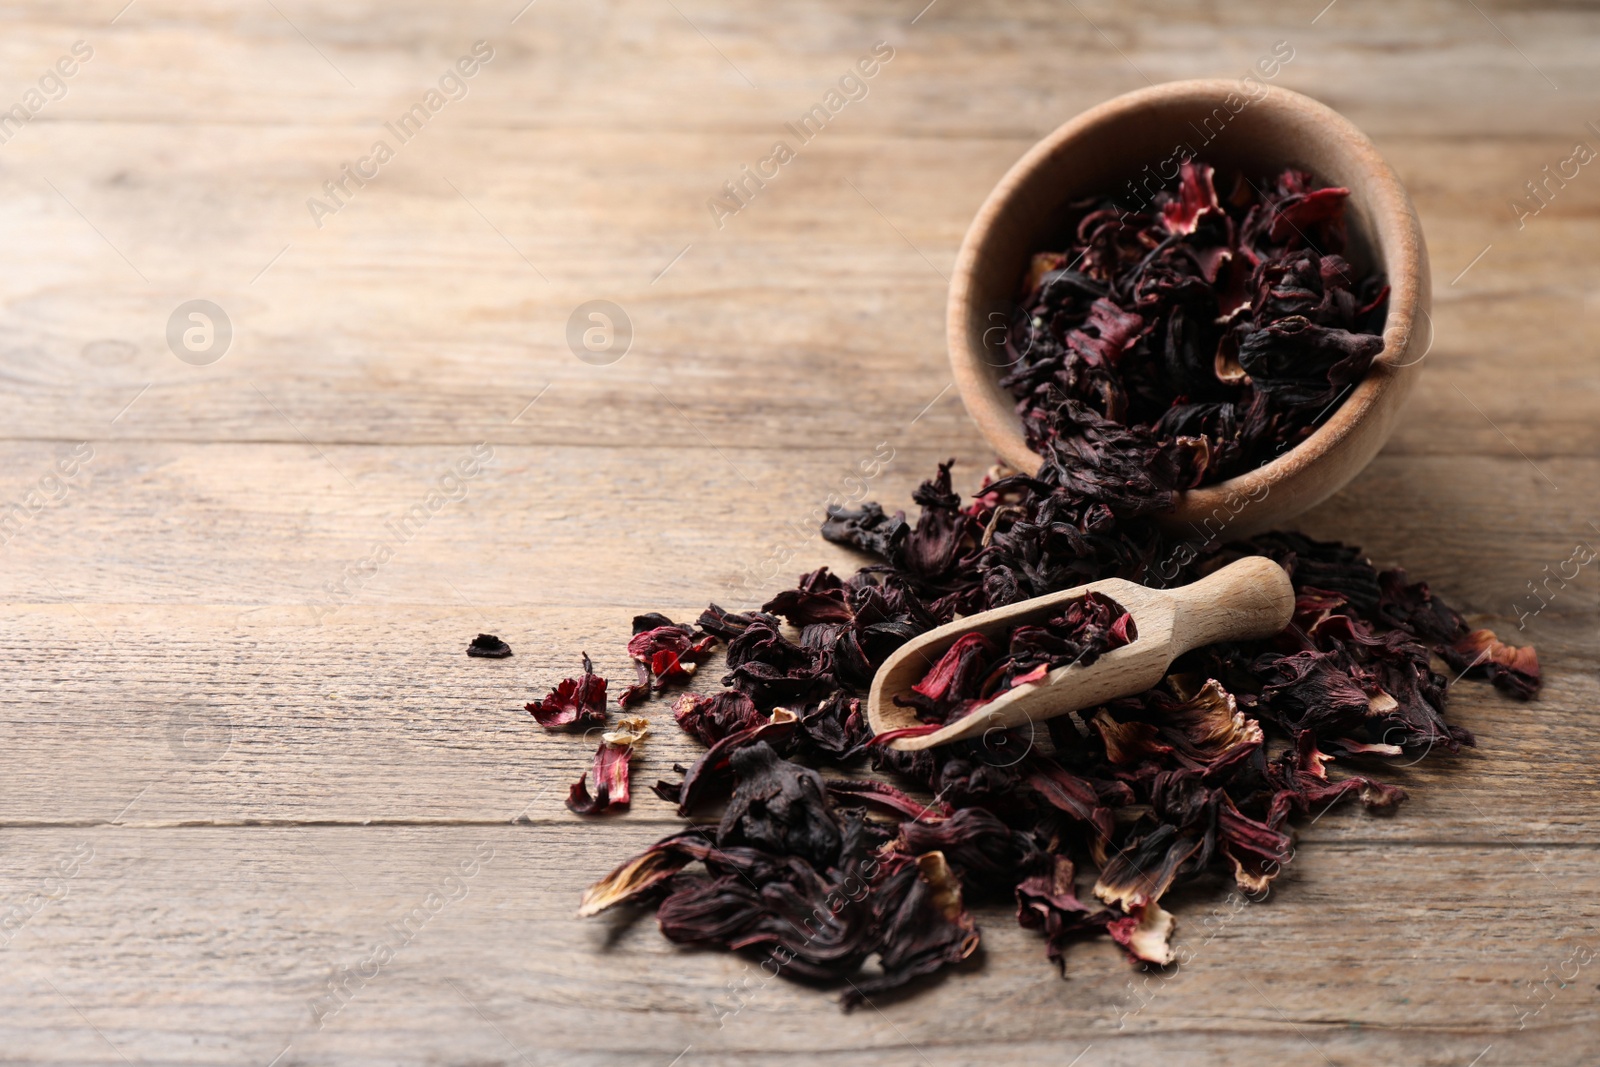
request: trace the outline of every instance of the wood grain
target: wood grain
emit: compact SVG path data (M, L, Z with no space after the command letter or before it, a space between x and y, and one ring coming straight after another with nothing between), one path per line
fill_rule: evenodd
M781 9L740 0L419 4L108 1L76 7L22 0L0 14L0 109L22 96L77 39L96 53L0 152L0 516L26 513L0 531L0 1064L980 1064L1593 1064L1600 1041L1600 971L1571 962L1600 945L1595 853L1600 847L1600 578L1588 567L1525 624L1549 683L1530 705L1464 682L1451 704L1480 746L1389 772L1412 796L1393 819L1338 808L1299 828L1298 855L1269 902L1233 910L1224 885L1200 885L1169 902L1190 961L1166 978L1135 971L1105 942L1074 947L1061 980L1000 901L980 906L981 957L943 980L842 1016L828 991L770 982L730 1013L745 961L670 947L647 918L572 919L581 887L680 821L649 793L604 826L579 822L560 803L593 746L535 731L521 707L591 654L617 680L632 613L756 605L800 571L859 560L814 536L815 514L882 445L895 455L865 492L895 508L950 455L967 490L991 461L950 387L942 321L948 272L974 210L1025 148L1081 109L1150 81L1239 76L1281 39L1296 49L1278 83L1324 100L1369 133L1414 196L1433 260L1436 339L1401 426L1373 465L1299 525L1363 545L1509 636L1543 574L1600 533L1594 265L1600 174L1587 167L1520 229L1510 202L1600 120L1600 17L1578 4L1080 2L811 3ZM881 39L896 56L790 165L718 229L705 204ZM480 38L496 56L321 229L305 204ZM580 362L565 340L572 309L597 297L621 304L635 328L631 350L609 367ZM191 367L166 348L167 317L193 297L220 303L236 328L224 359ZM454 500L397 543L390 527L480 443L494 453ZM696 753L657 702L635 772L647 784ZM371 978L347 975L420 906L426 919ZM511 660L468 661L461 649L481 629L511 641ZM459 896L449 876L481 846L492 851ZM93 454L63 485L57 465L86 444ZM381 542L395 553L374 575L356 567ZM355 991L330 1015L329 979Z
M7 981L0 988L0 1037L12 1058L105 1062L165 1063L268 1062L286 1047L304 1064L411 1062L668 1063L690 1045L694 1061L989 1064L997 1046L1028 1062L1065 1063L1093 1044L1096 1062L1130 1064L1168 1055L1188 1064L1253 1053L1287 1065L1338 1062L1466 1063L1533 1006L1547 1004L1519 1040L1517 1063L1560 1054L1600 1023L1588 980L1526 1005L1522 987L1559 963L1600 917L1592 902L1569 911L1550 900L1552 888L1581 884L1595 862L1593 847L1514 850L1489 846L1414 846L1398 863L1389 848L1329 844L1303 849L1275 895L1261 904L1228 904L1221 887L1197 889L1184 899L1186 964L1147 985L1104 940L1072 947L1064 980L1044 961L1042 943L996 905L979 910L985 948L971 964L900 999L842 1017L829 992L778 981L746 987L742 1011L731 995L755 969L736 957L673 949L645 916L576 920L569 888L593 875L592 830L569 822L552 826L226 828L6 831L6 874L45 886L44 867L83 854L79 875L48 887L58 896L13 936ZM605 836L618 845L641 848L655 829L628 826ZM188 977L180 997L147 976L178 971ZM423 922L403 923L433 892L444 898ZM473 855L485 856L475 875L446 879ZM395 957L383 967L361 966L384 943ZM1410 902L1394 900L1395 878L1404 877ZM327 1001L331 977L348 995Z

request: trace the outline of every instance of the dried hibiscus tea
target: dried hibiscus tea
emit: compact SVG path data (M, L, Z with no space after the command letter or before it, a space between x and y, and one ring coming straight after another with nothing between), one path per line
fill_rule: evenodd
M670 684L682 684L689 681L697 665L708 657L718 640L715 634L699 631L689 624L676 624L660 613L649 613L633 619L634 635L626 648L635 665L639 680L619 697L619 706L629 707L645 699L652 691L659 692Z
M512 656L512 651L509 645L495 635L479 633L470 643L467 649L467 656L478 658L505 658Z
M970 956L978 945L978 932L964 904L962 883L945 855L936 849L913 854L885 828L866 819L860 809L835 806L829 786L815 771L780 757L766 740L753 740L732 755L732 773L736 783L718 826L674 834L618 867L585 894L579 912L590 915L627 901L656 900L660 930L672 942L741 951L771 962L775 972L813 981L849 980L841 1001L848 1009L874 993L891 990ZM876 957L877 974L862 974L863 965ZM703 864L703 873L684 870L694 861Z
M591 659L583 653L583 674L580 678L563 680L543 699L527 704L525 708L540 725L548 729L563 729L577 732L606 723L605 697L607 679L594 675Z
M567 807L576 813L586 815L598 814L612 808L627 808L630 802L630 774L629 763L634 749L648 732L648 720L642 717L622 717L617 730L605 732L595 756L592 770L596 789L592 798L586 787L587 772L571 787Z
M1293 821L1354 799L1376 814L1395 811L1406 792L1379 779L1380 761L1472 747L1473 734L1446 716L1452 680L1483 678L1517 699L1533 699L1542 680L1535 650L1505 644L1397 570L1380 571L1356 548L1284 531L1199 547L1163 533L1156 521L1178 491L1245 471L1304 439L1360 378L1378 351L1388 290L1342 258L1346 193L1292 169L1267 182L1240 177L1219 197L1211 168L1191 162L1148 210L1124 214L1107 200L1081 203L1066 248L1036 256L1009 332L1011 387L1042 465L1032 475L996 469L969 502L953 491L950 462L914 492L915 520L871 502L829 510L821 534L870 560L850 578L815 570L753 612L707 607L696 627L640 615L628 648L641 674L622 702L648 699L727 643L721 691L682 694L672 712L681 728L708 748L676 781L654 787L684 817L723 808L718 826L690 826L623 863L583 894L582 915L629 901L653 905L668 940L752 954L783 977L840 983L846 1008L970 957L980 938L966 901L1010 901L1061 973L1073 939L1109 935L1139 966L1167 966L1178 917L1162 905L1175 886L1219 873L1257 900L1293 858ZM904 697L923 723L872 738L859 709L879 666L908 640L964 616L1113 577L1160 587L1197 580L1249 553L1283 565L1297 594L1292 625L1274 638L1209 645L1180 656L1158 687L1026 729L906 753L886 746L894 737L931 732L1017 686L1138 639L1130 617L1112 600L1087 594L1041 624L958 639ZM626 783L627 759L602 746L595 767L598 797L575 789L575 810L607 804Z
M1168 942L1174 927L1174 917L1156 904L1148 902L1139 902L1132 906L1127 917L1113 920L1106 925L1106 930L1114 940L1125 948L1132 960L1162 966L1171 963L1175 958Z
M1169 490L1182 490L1232 477L1271 459L1303 440L1356 384L1381 350L1388 291L1380 275L1359 271L1344 257L1347 189L1321 186L1307 173L1290 169L1274 177L1235 176L1230 195L1219 199L1212 166L1190 161L1182 164L1175 188L1160 192L1144 211L1122 211L1107 197L1077 205L1067 248L1036 254L1006 336L1008 370L1001 383L1015 395L1033 447L1041 451L1056 435L1079 436L1081 428L1051 417L1067 404L1079 404L1138 435L1138 446L1156 480Z
M1353 798L1375 812L1392 812L1406 794L1370 774L1371 760L1472 745L1472 734L1445 719L1446 677L1432 670L1435 658L1528 698L1539 686L1536 655L1469 628L1458 613L1398 571L1379 572L1354 548L1283 532L1180 556L1150 518L1169 500L1140 450L1146 438L1070 402L1052 417L1074 432L1055 436L1037 476L995 473L965 506L952 490L948 463L914 495L922 510L914 522L873 505L830 515L824 535L877 556L851 579L816 570L754 612L732 613L712 605L700 618L701 631L729 644L722 690L679 696L673 718L708 749L676 782L654 787L685 816L725 805L721 826L674 834L623 865L584 894L585 915L626 900L657 903L663 933L671 940L766 956L788 977L844 981L846 1006L966 958L978 941L964 900L1013 898L1020 923L1043 934L1047 957L1062 969L1072 939L1108 935L1141 965L1165 966L1178 917L1162 905L1173 886L1215 870L1258 899L1293 857L1291 821ZM1244 554L1266 555L1286 568L1297 592L1294 625L1273 639L1209 646L1181 656L1158 688L1049 722L1047 747L1028 735L956 743L910 754L869 743L859 705L879 665L907 640L957 617L1114 576L1153 584L1196 580ZM1113 600L1085 595L1042 623L959 640L920 679L909 700L929 722L898 734L929 731L1043 670L1097 656L1138 638L1131 619ZM877 778L821 778L809 767L858 764L867 757ZM830 918L799 939L789 924L815 912ZM677 624L644 616L643 634ZM1361 771L1331 771L1349 757L1364 760Z

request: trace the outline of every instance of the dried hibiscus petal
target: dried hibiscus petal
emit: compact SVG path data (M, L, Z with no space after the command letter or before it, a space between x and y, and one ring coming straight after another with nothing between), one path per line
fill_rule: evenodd
M704 840L700 831L688 830L661 840L644 852L622 863L605 877L588 888L581 897L579 917L591 916L622 903L639 900L660 886L697 857L694 851L678 847L686 842L699 843Z
M1098 861L1104 862L1106 845L1111 839L1114 821L1113 811L1104 802L1094 783L1069 771L1054 760L1043 756L1033 756L1026 762L1030 772L1026 779L1027 784L1046 804L1068 815L1093 831L1087 843Z
M623 694L621 702L625 707L643 697L652 685L656 692L669 685L685 683L690 680L697 665L708 657L717 642L716 635L696 631L692 625L672 623L663 616L654 613L635 618L636 631L626 648L640 670L640 681ZM641 624L650 628L637 629Z
M825 868L837 859L841 841L839 826L832 814L823 780L814 770L779 758L766 740L757 740L731 753L730 764L737 783L719 826L718 841L723 844L746 844L782 855L797 855Z
M1379 782L1367 776L1350 775L1334 781L1327 776L1326 765L1334 757L1319 750L1315 735L1308 731L1297 735L1294 745L1266 766L1265 781L1273 790L1265 822L1271 826L1282 826L1291 811L1304 815L1319 806L1324 808L1350 796L1358 796L1369 809L1385 812L1391 811L1408 796L1403 788Z
M1169 943L1174 927L1174 917L1154 902L1144 902L1133 905L1128 916L1107 923L1107 931L1116 942L1124 947L1132 960L1164 966L1171 963L1176 958Z
M1102 869L1093 894L1105 902L1118 905L1126 912L1132 913L1137 906L1159 900L1173 883L1183 865L1201 849L1203 842L1198 835L1186 834L1170 823L1162 823L1143 836L1129 843L1110 857Z
M726 737L761 725L765 720L747 694L737 690L725 690L710 696L687 694L679 697L673 707L674 718L682 729L709 747Z
M1289 835L1267 824L1244 815L1226 793L1222 792L1217 796L1216 823L1221 852L1233 865L1236 885L1243 891L1257 895L1262 894L1292 856L1292 842Z
M770 717L758 720L756 724L722 737L688 768L680 784L661 782L654 787L656 794L678 805L678 815L686 816L712 799L724 797L732 787L734 779L732 755L743 747L756 743L782 743L792 736L796 730L797 717L786 709L775 709Z
M634 749L647 733L649 720L639 717L625 717L619 721L619 729L605 732L594 759L593 769L596 791L592 797L586 788L587 772L571 788L566 807L578 814L597 814L612 808L627 808L630 802L629 762Z
M743 631L729 643L727 661L730 671L723 682L748 694L759 706L770 707L779 703L806 703L814 694L831 687L832 657L826 650L791 642L780 631L780 624L776 617L762 613L746 625Z
M1188 162L1181 164L1178 195L1162 205L1161 221L1169 233L1187 235L1195 233L1204 212L1221 212L1212 180L1214 171L1209 165Z
M1481 670L1496 687L1523 700L1531 699L1538 691L1541 681L1537 654L1531 646L1516 647L1500 642L1492 630L1478 629L1465 634L1440 652L1451 666L1461 671Z
M929 803L920 801L889 783L873 780L851 780L831 779L824 782L830 798L836 801L856 801L875 805L911 820L936 820L950 817L954 812L951 806L937 799ZM911 851L925 851L929 849L924 848Z
M973 807L951 810L941 803L942 812L931 812L926 805L909 821L902 823L900 833L906 852L915 855L934 852L942 854L967 888L988 891L1004 890L1016 885L1020 873L1038 852L1027 835L1013 830L997 816L983 808Z
M562 680L545 698L526 704L526 709L540 725L548 729L562 729L578 731L606 724L605 697L607 680L594 674L591 659L583 653L583 675L579 678Z
M1160 760L1174 751L1172 746L1161 741L1161 730L1153 723L1137 721L1120 722L1108 710L1102 709L1090 720L1090 724L1099 734L1109 762L1117 767L1134 767L1148 760Z
M1152 701L1152 709L1159 718L1161 735L1181 757L1201 767L1226 758L1241 748L1254 749L1263 745L1264 735L1259 722L1240 711L1234 697L1216 679L1208 679L1188 700L1172 703L1157 693Z
M851 622L854 614L842 582L824 567L801 578L797 587L780 593L762 607L761 611L782 616L796 627L825 622Z
M742 613L728 612L713 603L699 617L698 624L704 631L720 638L725 641L731 641L745 630L759 616L756 612Z
M847 1011L863 1002L871 995L895 989L917 978L969 957L980 944L975 922L964 908L960 883L938 851L911 858L895 858L889 874L876 885L869 899L879 931L878 950L881 974L853 982L840 1001Z
M861 749L872 738L871 729L861 708L861 700L841 690L832 694L800 715L799 723L810 748L824 757L844 761Z
M917 707L923 717L937 723L945 723L958 714L963 714L980 699L979 692L984 681L990 674L997 649L982 633L972 632L957 639L912 688L911 693L895 697L895 704Z
M829 507L826 521L822 525L822 536L832 542L851 545L886 559L897 559L909 531L903 512L888 517L877 504L873 503L856 510L833 506Z
M792 858L772 875L758 883L745 872L698 877L680 876L656 913L663 935L676 943L718 946L736 950L764 950L768 959L780 965L779 972L817 980L836 978L858 969L871 946L871 915L862 908L834 908L829 901L837 897L839 885L798 858Z
M1015 889L1019 926L1041 931L1047 939L1047 957L1065 974L1065 946L1071 939L1103 931L1115 917L1114 913L1085 904L1076 895L1073 864L1066 856L1050 855L1043 859L1044 869L1020 881Z

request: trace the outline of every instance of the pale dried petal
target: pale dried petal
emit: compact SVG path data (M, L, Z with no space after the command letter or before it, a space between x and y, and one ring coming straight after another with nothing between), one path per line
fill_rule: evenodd
M1174 916L1153 902L1135 904L1129 917L1114 921L1108 925L1108 933L1137 960L1164 966L1175 959L1169 943L1175 924Z

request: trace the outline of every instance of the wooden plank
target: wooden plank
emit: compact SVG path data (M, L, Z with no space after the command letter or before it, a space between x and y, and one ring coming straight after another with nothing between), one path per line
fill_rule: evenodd
M573 919L573 887L597 874L585 827L5 830L3 900L25 904L35 891L55 896L11 935L0 993L0 1041L17 1061L192 1063L281 1061L295 1064L408 1062L667 1063L693 1046L685 1062L981 1063L999 1046L1028 1060L1066 1063L1092 1045L1083 1062L1135 1063L1163 1054L1194 1065L1253 1050L1282 1063L1467 1063L1492 1043L1502 1062L1580 1063L1600 1010L1587 968L1561 965L1579 943L1594 945L1596 906L1559 900L1593 870L1594 848L1379 847L1330 845L1306 850L1267 903L1231 903L1222 887L1197 888L1175 903L1187 965L1148 982L1105 940L1072 948L1065 981L1054 975L1035 936L1016 927L1002 904L979 909L986 947L972 964L903 996L843 1016L825 992L783 981L751 982L741 1007L731 995L756 968L735 956L679 950L662 940L650 919ZM1580 978L1533 999L1547 968ZM612 835L637 846L649 835L639 826ZM393 959L366 963L385 944ZM64 859L76 873L51 876Z
M1296 49L1279 83L1321 93L1379 132L1405 137L1440 132L1477 139L1534 132L1565 136L1566 122L1583 120L1595 28L1583 10L1557 3L1499 4L1482 17L1445 3L1333 10L1252 0L1222 9L1170 4L1117 5L1101 0L1065 12L1048 2L939 4L912 23L916 5L880 3L807 9L802 20L753 5L697 3L681 10L636 0L597 10L578 3L548 3L518 16L518 4L475 2L438 9L419 4L349 3L332 10L301 1L242 13L224 3L142 2L112 25L36 0L12 8L20 33L4 53L8 67L43 70L74 38L91 38L101 50L68 97L48 113L52 122L97 118L185 125L212 115L233 123L382 121L431 83L475 38L493 41L497 54L459 107L481 125L621 124L764 131L763 112L802 110L879 38L895 43L898 89L870 121L874 129L940 136L993 132L1041 133L1061 116L1151 81L1204 76L1241 77L1282 38ZM145 92L118 92L136 76Z
M0 598L12 603L195 604L300 608L306 624L316 620L312 605L465 603L524 610L553 606L614 607L623 625L635 610L699 611L708 599L757 603L804 571L826 564L848 574L866 558L822 541L815 530L828 499L877 499L887 508L917 511L910 494L950 453L925 441L921 424L862 427L854 440L799 450L693 448L624 450L494 444L475 477L456 478L457 464L474 461L473 444L409 447L152 443L100 443L74 477L57 479L57 465L73 455L71 444L0 444L0 505L45 501L32 516L11 512ZM1590 503L1600 491L1600 467L1592 460L1471 457L1381 457L1338 496L1298 521L1309 534L1361 544L1381 566L1404 565L1467 611L1514 630L1518 603L1534 605L1526 586L1568 558L1577 539L1596 537ZM1590 617L1597 607L1594 576L1586 568L1540 617ZM968 492L980 486L987 464L964 456L955 469L957 486ZM346 575L385 542L393 555L375 574ZM460 496L419 522L431 492ZM861 463L885 456L877 477L862 478ZM62 555L86 563L57 568ZM327 591L343 579L346 597Z
M597 160L565 156L566 131L439 132L439 153L397 159L392 174L317 231L303 204L345 152L349 134L322 129L214 131L224 160L269 140L288 168L243 176L225 213L207 215L203 251L170 249L165 236L194 215L192 189L236 178L202 159L165 193L113 180L118 173L155 174L176 148L160 128L100 130L87 150L72 129L10 145L24 164L1 182L0 213L27 247L68 247L73 264L3 282L13 328L0 363L15 385L0 400L8 436L48 438L443 443L486 436L533 445L585 441L617 447L797 447L916 416L950 381L943 353L943 283L972 210L1028 141L944 143L915 138L819 137L783 180L718 232L703 205L742 156L714 136L590 134ZM1506 201L1548 159L1537 140L1491 151L1439 140L1394 142L1396 162L1416 192L1438 275L1437 339L1409 413L1389 448L1405 454L1593 454L1595 390L1584 357L1598 339L1583 276L1600 203L1600 183L1576 184L1520 233ZM162 333L173 307L205 293L235 320L235 345L217 365L193 368L172 358ZM635 325L634 349L613 367L586 366L566 346L569 313L597 295L620 303ZM948 449L980 450L958 403L939 404L918 424ZM44 184L46 157L87 152L79 173L57 182L71 206ZM580 190L599 166L615 199L571 192L528 198L525 189ZM153 280L147 285L73 212L75 205ZM506 425L546 385L560 402ZM1525 393L1497 387L1509 359L1527 379ZM1447 283L1488 244L1494 247L1454 288ZM117 293L85 314L80 293ZM944 167L949 177L933 186L919 176Z
M67 250L68 259L3 283L15 327L2 364L18 385L0 403L9 434L51 438L117 435L191 439L454 441L510 417L498 409L551 383L570 402L519 429L519 440L683 445L698 441L783 447L920 407L943 386L942 281L972 210L1002 171L1040 133L1100 96L1062 105L1024 130L909 137L900 123L906 104L934 111L910 74L850 110L724 230L714 229L703 204L798 106L719 90L708 103L762 118L745 132L685 127L676 117L709 114L659 93L652 120L621 133L557 126L519 124L503 97L469 96L465 122L450 113L319 231L304 202L380 125L376 114L307 109L294 94L273 98L282 113L245 123L208 110L207 153L183 155L188 120L106 116L89 106L140 106L130 95L103 89L123 68L88 64L68 97L5 148L18 167L4 178L4 215L24 246ZM1581 272L1591 245L1600 184L1575 180L1521 232L1508 202L1576 136L1598 104L1580 81L1564 99L1551 128L1464 139L1459 131L1386 133L1357 107L1350 115L1371 129L1412 188L1432 241L1440 292L1439 339L1411 421L1395 439L1404 452L1515 451L1471 403L1529 454L1591 452L1593 390L1581 357L1595 339ZM235 349L215 368L189 368L170 358L161 333L175 303L204 291L230 309L239 331ZM602 370L576 363L563 340L568 313L600 292L622 302L637 323L636 357ZM1518 401L1494 387L1507 350L1487 321L1517 338L1513 351L1533 387ZM502 96L527 102L526 80L551 76L543 65L510 57ZM235 31L287 49L299 39L263 19ZM931 414L928 428L962 443L966 425L956 408ZM695 427L662 417L660 388L695 413ZM117 32L161 34L166 49L182 24L132 25ZM1072 22L1053 31L1081 50L1084 27ZM1495 246L1457 288L1447 283L1489 245ZM1043 7L1015 26L1048 35ZM113 426L105 425L145 385L151 393ZM79 292L118 293L84 314ZM1197 25L1165 15L1174 42ZM679 25L673 48L706 43ZM220 59L233 78L260 65ZM651 280L687 246L692 251L657 283ZM994 107L1015 94L967 94ZM230 194L213 202L199 192L221 184ZM270 389L250 385L272 367ZM229 95L207 97L225 113Z
M537 798L528 816L565 824L564 789L586 767L594 743L541 734L520 708L574 670L584 649L619 690L632 673L623 651L632 614L651 609L690 619L709 601L754 607L803 570L826 564L848 574L862 558L816 538L811 516L861 459L857 453L684 450L671 454L502 447L466 491L402 544L394 532L407 511L469 450L239 445L105 444L56 506L43 511L6 546L3 647L15 680L0 699L9 739L0 759L0 824L195 822L425 820L493 821ZM1453 714L1481 737L1482 749L1394 774L1415 796L1392 821L1337 813L1317 822L1314 837L1500 841L1507 808L1517 811L1528 841L1592 840L1599 796L1585 742L1594 733L1596 577L1585 572L1527 624L1550 680L1540 701L1521 705L1472 682L1459 686ZM1538 484L1521 460L1381 459L1348 490L1304 519L1308 532L1362 542L1381 564L1400 563L1513 640L1517 607L1536 604L1522 587L1568 556L1600 472L1591 461L1552 460L1562 493ZM698 754L658 700L647 708L658 725L637 766L648 783ZM941 456L913 441L870 487L890 506L908 506L910 490ZM11 445L5 498L19 498L68 449ZM467 660L463 645L480 629L505 635L518 654L504 663ZM667 806L646 795L629 817L672 822ZM395 557L367 578L356 564L390 544ZM1535 538L1521 528L1525 513L1543 514L1549 533ZM1576 787L1558 798L1545 787L1542 768ZM714 687L722 669L714 660L699 688ZM1483 544L1514 546L1486 561Z
M118 629L119 643L136 651L82 663L81 621L62 613L38 630L56 651L52 661L27 668L1 707L8 739L0 770L8 786L0 800L0 824L11 826L132 824L146 826L329 823L496 823L520 813L534 822L570 827L581 822L562 807L568 785L590 766L595 740L543 734L520 708L573 668L542 657L536 666L468 663L458 649L476 628L470 613L413 613L414 627L387 626L379 613L357 613L348 626L320 631L314 647L248 633L225 648L205 636L227 622L215 612L168 612L165 636ZM1571 652L1554 660L1551 689L1538 703L1518 704L1477 684L1463 683L1452 702L1452 718L1476 732L1480 746L1457 757L1435 752L1411 767L1372 763L1365 771L1405 786L1412 796L1395 816L1381 819L1344 806L1300 828L1303 841L1596 843L1597 779L1586 745L1595 732L1595 685ZM697 757L700 746L677 731L663 700L645 707L654 731L634 763L635 781L678 780L671 767ZM506 634L517 646L587 647L613 680L623 676L618 644L596 645L585 638L616 624L565 611L530 635ZM648 822L662 835L680 825L670 806L642 791L624 822ZM590 844L599 865L610 866L627 852L620 837L600 831ZM721 671L715 661L705 668L710 683Z

